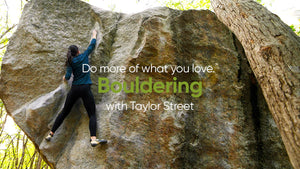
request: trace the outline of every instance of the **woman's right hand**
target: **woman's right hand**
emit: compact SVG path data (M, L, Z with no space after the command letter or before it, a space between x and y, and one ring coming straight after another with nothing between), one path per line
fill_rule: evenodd
M94 29L92 33L92 38L95 39L96 39L97 33L96 29L95 31Z

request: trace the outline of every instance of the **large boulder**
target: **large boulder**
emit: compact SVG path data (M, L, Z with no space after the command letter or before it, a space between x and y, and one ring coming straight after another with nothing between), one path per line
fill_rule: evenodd
M11 39L3 60L1 76L1 96L9 114L32 141L49 164L55 168L251 168L291 168L289 161L277 129L249 67L241 45L232 33L217 18L211 11L201 10L178 11L167 8L157 8L131 15L102 10L78 0L31 0L25 7L18 27ZM98 71L91 74L93 83L92 88L96 102L98 128L97 133L98 137L108 139L108 144L92 148L89 143L88 117L80 100L76 103L71 112L50 142L46 142L44 138L48 133L56 117L62 109L69 86L62 81L65 70L64 64L68 45L77 44L83 52L90 41L92 29L97 29L100 33L95 51L91 55L91 66L123 66L127 69L131 66L180 66L184 67L201 66L212 66L213 73L197 73L191 71L187 73L147 73L139 72L131 73L127 71L123 73L103 72ZM186 82L202 81L202 97L192 97L190 93L169 92L133 93L118 92L98 93L98 77L108 78L110 82L135 82L137 76L140 81L147 81L151 77L153 82L164 82L174 81L173 77ZM144 111L131 108L131 100L143 104L150 102L154 104L162 104L167 101L174 104L187 103L194 103L194 110L164 109ZM130 105L128 109L108 110L107 105L121 103Z

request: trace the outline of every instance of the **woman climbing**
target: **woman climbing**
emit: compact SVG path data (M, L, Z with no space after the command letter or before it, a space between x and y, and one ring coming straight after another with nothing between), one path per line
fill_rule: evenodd
M82 64L89 64L89 60L88 56L94 49L96 44L96 40L97 32L95 29L92 34L92 39L89 46L88 46L87 50L82 53L79 51L77 46L73 45L69 46L67 54L66 64L67 68L67 72L63 78L64 81L70 79L72 72L73 74L73 80L71 89L68 93L62 112L58 115L50 132L45 139L49 142L53 136L55 132L62 123L66 117L70 112L72 107L76 101L80 98L83 100L84 105L89 117L89 124L90 136L91 136L90 140L91 146L95 146L101 143L107 143L107 140L100 140L96 138L96 130L97 126L95 110L95 103L93 95L91 91L90 86L92 83L89 72L84 74L82 71Z

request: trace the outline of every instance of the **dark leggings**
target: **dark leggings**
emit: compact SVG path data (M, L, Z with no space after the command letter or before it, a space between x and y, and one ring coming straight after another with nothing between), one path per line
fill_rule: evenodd
M68 94L62 111L58 116L55 121L51 131L54 133L62 123L66 117L70 112L75 102L80 98L82 98L84 105L89 117L89 125L90 135L92 136L96 136L96 126L97 126L95 110L95 103L93 95L90 89L90 85L88 84L84 84L86 85L72 85L71 89Z

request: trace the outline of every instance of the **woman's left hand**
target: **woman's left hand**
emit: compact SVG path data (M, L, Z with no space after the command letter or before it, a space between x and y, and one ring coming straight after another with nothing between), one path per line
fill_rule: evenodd
M63 81L66 81L65 76L63 76Z

